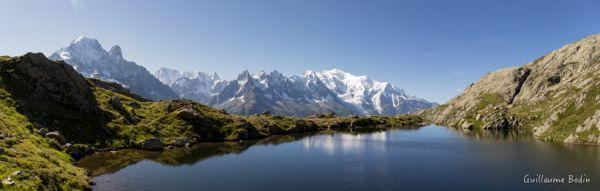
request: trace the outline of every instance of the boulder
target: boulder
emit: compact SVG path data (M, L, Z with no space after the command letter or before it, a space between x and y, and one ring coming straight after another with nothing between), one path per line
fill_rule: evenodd
M68 142L66 146L66 151L70 156L76 160L78 160L86 156L94 153L94 150L92 146L88 145L81 144L77 144L73 145L69 143Z
M182 109L177 112L177 116L182 119L186 120L190 120L195 119L200 117L200 113L198 111L191 109L187 108L183 108L185 109Z
M114 96L109 100L109 104L114 108L119 110L123 109L123 106L121 101L119 97L118 96Z
M162 150L164 149L164 145L159 138L151 138L142 141L138 143L138 145L140 149L149 150Z
M66 144L67 142L66 138L64 138L64 136L58 131L52 131L54 132L50 132L45 135L47 138L56 140L58 142L62 145Z
M173 140L172 141L172 145L178 147L183 147L187 144L189 144L189 142L188 138L184 137L181 137L177 138Z
M269 133L273 135L274 134L284 134L286 131L282 128L276 125L272 124L269 124L265 125L265 128L268 129Z

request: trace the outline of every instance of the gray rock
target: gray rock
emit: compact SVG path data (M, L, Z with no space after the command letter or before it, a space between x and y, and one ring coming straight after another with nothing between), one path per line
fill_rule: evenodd
M184 108L177 112L177 116L182 119L186 120L190 120L199 118L200 117L200 113L194 109Z
M109 101L109 103L113 108L118 109L123 109L123 106L121 101L119 97L117 96L113 96Z
M20 170L15 170L17 171L13 171L11 174L11 176L20 176L23 172Z
M164 145L159 138L151 138L142 141L138 143L139 148L146 150L162 150L164 149Z
M172 141L172 145L176 146L177 147L184 147L187 143L188 145L189 141L188 138L184 137L181 137L177 138Z
M9 186L14 184L15 183L9 175L8 177L2 180L2 184L6 186Z
M100 110L90 85L86 79L74 70L74 68L62 62L57 62L49 60L41 53L28 53L23 56L16 58L12 58L15 60L9 64L5 64L0 68L1 72L5 72L10 71L11 75L6 75L4 80L11 81L14 87L26 94L30 94L31 96L62 105L69 108L85 113L98 113Z
M56 140L57 141L62 145L66 144L67 142L66 138L64 138L64 136L58 131L52 131L54 132L50 132L45 135L47 138Z
M43 136L44 136L48 133L50 132L45 128L41 128L37 130L37 133Z

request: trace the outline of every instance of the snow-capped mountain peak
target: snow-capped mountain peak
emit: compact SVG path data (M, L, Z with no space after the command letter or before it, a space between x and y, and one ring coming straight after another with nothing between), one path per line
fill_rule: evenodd
M70 43L68 47L62 48L57 51L57 55L60 59L65 60L78 60L83 64L87 64L92 62L96 62L109 55L102 47L98 40L84 36L80 36L74 40Z
M118 83L128 88L133 92L150 99L166 99L175 98L178 96L169 88L162 84L143 67L133 62L125 60L119 46L113 46L110 51L106 51L102 46L98 40L83 36L79 36L66 47L61 48L49 57L51 60L62 60L73 66L76 71L87 77L95 78L107 81Z
M374 80L366 76L356 76L339 69L331 69L316 74L320 80L324 82L328 88L334 91L341 99L355 107L364 114L382 114L387 115L397 113L403 113L415 111L415 108L402 107L408 103L419 102L420 107L416 108L431 107L431 103L409 96L402 90L397 88L388 82L382 82Z
M196 73L188 71L181 72L177 70L162 67L153 75L160 81L164 84L167 85L181 97L190 99L198 101L203 103L207 103L210 99L221 91L228 81L221 80L216 71L210 74L200 71L196 72Z
M161 67L158 71L154 73L154 76L162 83L169 86L172 84L178 79L184 76L182 76L182 75L179 71L172 69Z

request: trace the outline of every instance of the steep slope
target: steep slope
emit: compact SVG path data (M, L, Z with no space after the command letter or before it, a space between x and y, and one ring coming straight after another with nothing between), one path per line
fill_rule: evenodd
M435 123L464 128L504 129L509 128L516 128L531 132L538 138L545 140L587 144L600 144L600 35L592 35L574 43L565 46L521 67L502 69L484 76L478 81L470 86L460 95L443 105L424 112L425 116Z
M71 65L80 73L86 77L101 79L106 81L115 82L121 84L133 92L149 99L157 100L164 99L174 99L179 97L170 88L159 81L143 67L124 59L121 50L120 46L113 46L109 52L105 51L97 40L81 36L71 42L69 46L60 49L49 57L52 60L61 60Z
M61 146L54 141L46 139L32 131L37 124L32 122L18 109L20 102L14 99L16 95L12 86L21 85L29 85L19 93L33 94L36 99L51 100L62 103L71 108L86 112L96 112L93 101L88 99L90 94L71 94L75 91L87 91L91 93L85 84L71 82L70 78L83 78L74 71L68 72L56 70L69 65L40 65L39 55L28 54L20 58L19 65L9 57L0 57L0 178L2 182L0 190L76 190L91 189L85 170L72 166L72 159L66 154L57 149ZM64 91L52 88L61 84L65 89ZM59 94L65 95L64 99L60 97L52 96ZM48 74L40 71L57 72ZM38 82L37 77L44 80ZM73 100L73 102L66 102L66 100ZM29 78L33 74L37 75Z

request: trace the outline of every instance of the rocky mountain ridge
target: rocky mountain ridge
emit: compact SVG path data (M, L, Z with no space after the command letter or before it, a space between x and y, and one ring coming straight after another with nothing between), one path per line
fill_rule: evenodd
M182 97L225 109L230 112L241 114L256 114L265 111L269 111L275 114L299 116L304 116L321 113L335 112L341 115L393 115L414 112L421 109L432 107L434 104L422 99L407 95L404 91L387 82L376 81L366 76L356 76L338 69L328 70L321 72L306 71L303 75L295 76L284 76L276 71L251 74L247 71L242 72L236 79L229 81L211 78L217 73L209 74L198 72L196 76L191 72L180 72L172 69L162 68L154 74L159 80L168 85Z
M90 38L84 36L80 36L71 42L67 47L61 48L49 57L52 60L61 60L74 67L76 71L86 77L100 79L106 81L118 83L129 89L133 92L146 98L155 100L168 99L175 99L179 97L170 88L159 81L142 66L124 59L120 46L116 45L112 47L109 51L104 50L98 40Z
M538 139L570 143L593 144L600 144L600 34L595 34L581 40L564 46L523 66L503 69L485 75L478 81L472 84L458 96L438 107L422 112L431 122L467 129L479 128L488 129L517 129L533 133Z

